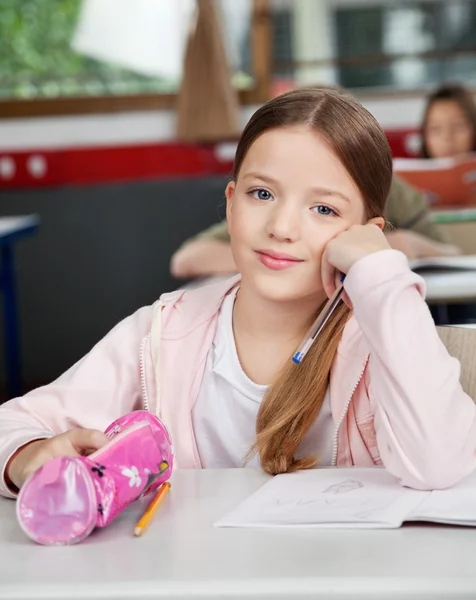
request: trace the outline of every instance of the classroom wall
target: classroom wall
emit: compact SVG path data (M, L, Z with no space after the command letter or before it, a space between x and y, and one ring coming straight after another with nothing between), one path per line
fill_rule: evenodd
M218 220L224 215L223 193L227 177L215 177L149 181L52 189L7 191L0 189L0 216L37 213L41 220L39 235L19 242L16 247L18 285L24 379L29 388L54 379L82 356L115 324L141 306L151 303L163 292L175 289L178 284L169 274L169 257L183 240ZM4 362L0 352L0 385L4 378Z
M0 150L9 151L21 149L75 147L98 145L150 143L168 142L175 140L176 122L176 112L171 110L161 110L90 115L38 117L36 118L0 119ZM408 97L400 97L393 95L381 97L361 97L362 103L375 117L385 129L397 129L418 128L422 118L425 102L424 93ZM241 108L241 123L243 127L258 106L253 105Z

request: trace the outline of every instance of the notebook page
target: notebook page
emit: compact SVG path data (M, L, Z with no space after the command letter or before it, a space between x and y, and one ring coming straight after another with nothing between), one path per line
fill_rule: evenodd
M420 259L409 260L411 269L416 272L436 272L457 272L461 271L472 272L476 271L476 256L458 256L454 257L432 257Z
M388 528L399 527L408 515L429 494L402 487L393 476L383 469L375 467L362 469L358 468L314 469L291 474L278 475L245 500L235 509L214 524L218 527L323 527L346 528Z
M411 514L407 517L406 521L428 521L460 525L465 525L476 526L476 470L457 485L444 490L436 490L431 492L423 501L420 505L413 510Z

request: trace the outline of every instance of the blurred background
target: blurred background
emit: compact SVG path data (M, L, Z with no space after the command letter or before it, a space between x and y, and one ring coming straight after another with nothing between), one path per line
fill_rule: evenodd
M259 105L280 92L305 84L338 84L352 91L383 125L395 158L418 158L421 146L421 126L427 94L444 83L463 83L472 94L476 81L476 0L134 0L0 0L0 217L37 214L39 228L23 240L13 240L18 335L23 391L52 380L79 359L119 320L182 283L170 275L170 257L185 240L224 218L223 191L230 173L236 141L243 126ZM476 254L476 216L467 210L442 219L446 233L468 254ZM10 392L5 389L7 356L0 354L0 387L5 398ZM11 314L7 311L0 323L5 334Z

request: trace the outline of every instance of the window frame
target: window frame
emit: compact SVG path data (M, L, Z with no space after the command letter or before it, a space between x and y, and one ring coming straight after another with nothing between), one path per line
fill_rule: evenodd
M434 49L425 51L363 54L358 56L335 56L323 58L280 60L272 60L272 67L271 86L276 78L275 73L280 70L306 68L313 68L332 67L337 69L341 67L352 67L357 68L361 67L388 66L401 59L412 58L427 60L442 60L476 55L476 42L453 49ZM379 99L415 97L420 97L427 94L429 89L433 89L440 84L429 85L423 83L407 88L397 88L385 86L365 87L346 87L349 91L360 98L371 99ZM385 6L384 0L332 0L332 10L353 9L377 7L381 8ZM465 87L476 95L476 83L468 82ZM442 4L446 0L420 0L429 3L436 2Z
M15 118L96 114L134 111L171 110L176 108L178 93L142 93L144 94L60 97L54 98L18 99L12 98L0 99L0 120ZM237 90L240 104L246 105L266 102L270 98L271 80L271 24L269 0L252 0L251 30L252 64L255 83L254 87L246 90Z

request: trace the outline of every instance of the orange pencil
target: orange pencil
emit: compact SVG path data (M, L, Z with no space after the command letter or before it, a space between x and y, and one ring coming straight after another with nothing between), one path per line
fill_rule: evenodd
M152 519L163 500L169 491L171 486L170 482L164 482L161 486L153 499L138 522L135 528L134 533L135 536L138 537L142 535Z

